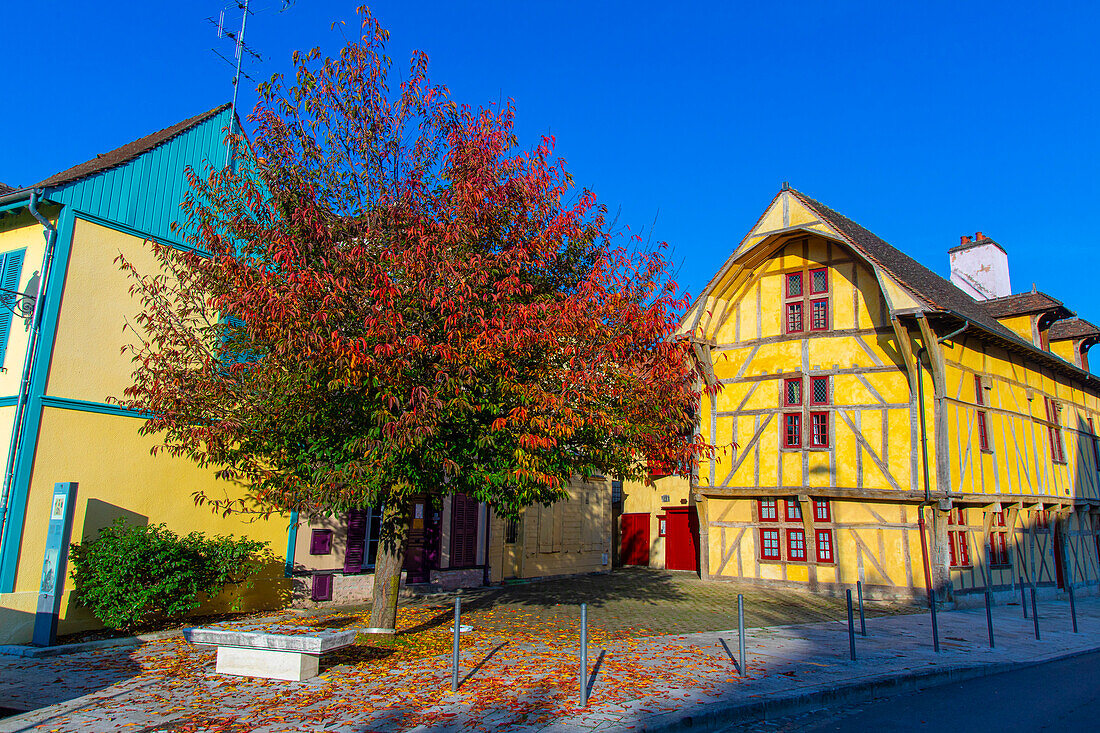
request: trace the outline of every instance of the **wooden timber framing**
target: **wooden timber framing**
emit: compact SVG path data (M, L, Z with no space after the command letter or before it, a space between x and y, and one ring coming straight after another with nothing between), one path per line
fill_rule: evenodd
M1100 387L1094 378L991 326L987 315L961 316L942 304L961 297L948 282L888 258L903 256L857 225L795 191L783 189L688 311L681 333L696 342L695 354L707 369L709 392L701 412L700 433L722 451L699 470L689 486L700 520L700 573L709 579L746 579L763 584L838 592L860 580L875 594L921 598L925 592L918 515L925 512L931 578L944 600L963 600L971 593L1018 590L1020 583L1056 587L1055 556L1062 558L1067 582L1100 590L1100 455L1094 425L1100 425ZM921 472L921 412L926 415L932 506L926 505ZM760 501L775 501L776 513L797 504L798 521L762 519ZM825 302L827 327L811 329L810 301ZM788 323L788 303L801 303L800 322ZM820 381L827 399L809 401ZM763 532L768 532L769 552L779 556L762 556ZM1064 449L1065 461L1050 459Z

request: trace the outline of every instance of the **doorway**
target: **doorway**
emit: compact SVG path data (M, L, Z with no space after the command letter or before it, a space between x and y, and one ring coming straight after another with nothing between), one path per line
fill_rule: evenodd
M650 513L627 513L621 515L621 556L623 565L633 565L648 566L650 558Z
M666 519L666 569L698 571L699 565L698 541L699 533L698 515L695 507L670 507L665 509Z

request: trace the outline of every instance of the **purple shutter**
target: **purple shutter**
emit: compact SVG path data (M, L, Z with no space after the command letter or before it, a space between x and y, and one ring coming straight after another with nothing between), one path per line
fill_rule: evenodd
M311 534L310 555L326 555L331 553L332 543L332 530L322 530L314 529Z
M478 502L464 494L455 494L452 498L452 567L473 567L476 562L476 553L478 514Z
M365 556L367 520L366 513L361 510L350 510L347 515L347 545L344 570L345 573L357 573L361 572Z
M312 577L311 600L316 601L326 601L331 600L332 596L333 580L333 575L329 574L314 574Z

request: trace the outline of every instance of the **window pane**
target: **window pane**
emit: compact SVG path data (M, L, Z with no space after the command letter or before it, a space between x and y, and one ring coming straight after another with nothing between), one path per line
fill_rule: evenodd
M803 530L787 530L789 560L806 560L805 545L805 538Z
M780 559L779 542L779 530L761 530L761 557L768 559Z
M829 400L829 389L827 377L816 377L812 379L812 386L813 392L812 399L814 404L828 404Z
M981 376L975 375L975 400L978 405L984 405L984 398L982 386L982 381Z
M813 446L828 447L828 417L827 413L816 413L812 415L812 441Z
M760 516L762 521L774 521L778 519L777 510L777 501L774 499L764 499L760 501Z
M800 379L792 379L785 382L785 397L787 405L800 405L802 401L802 383Z
M832 534L831 530L818 530L816 533L817 557L819 562L833 562L832 539Z
M824 330L828 328L828 302L825 300L817 300L812 302L812 329L817 330Z
M800 521L802 518L801 508L799 502L796 500L786 500L786 517L788 521Z
M787 447L799 447L801 444L801 424L800 426L801 415L795 414L787 414L785 417L785 442Z
M830 518L829 513L829 504L827 500L814 500L814 518L818 521L829 521Z
M787 297L795 297L803 295L802 282L802 277L801 273L791 273L786 276L787 290Z
M811 285L811 293L822 293L828 291L828 278L826 269L817 269L810 272L812 280Z
M787 333L801 332L803 330L802 307L802 303L791 303L787 305L786 317Z

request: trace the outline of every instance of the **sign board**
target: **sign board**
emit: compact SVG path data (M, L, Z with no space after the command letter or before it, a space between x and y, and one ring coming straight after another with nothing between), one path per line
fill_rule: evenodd
M77 487L77 482L63 482L55 484L51 500L45 550L32 641L35 646L49 646L55 643L59 611L65 583L68 551L71 534Z

